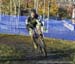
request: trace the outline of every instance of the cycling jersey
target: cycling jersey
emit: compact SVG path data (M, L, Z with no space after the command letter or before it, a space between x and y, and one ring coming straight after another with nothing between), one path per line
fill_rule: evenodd
M39 19L35 18L28 17L28 19L26 21L26 25L30 35L34 34L33 33L33 30L36 29L37 29L39 34L41 34L43 31L43 25L41 21Z
M26 24L28 29L31 28L32 29L36 28L36 26L40 25L38 26L43 26L42 22L39 20L35 18L28 17L27 21L26 19Z

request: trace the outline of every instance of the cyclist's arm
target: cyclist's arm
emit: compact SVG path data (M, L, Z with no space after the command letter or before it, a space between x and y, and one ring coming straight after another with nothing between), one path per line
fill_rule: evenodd
M37 25L40 26L41 26L41 30L43 33L43 27L44 29L43 24L40 20L35 20L37 21Z
M38 18L36 21L38 25L43 26L43 24Z
M33 26L30 22L31 21L31 17L28 17L26 21L26 27L29 32L29 29L34 27Z
M30 23L27 21L30 21L30 17L29 16L26 20L26 25Z
M25 21L26 28L29 32L29 28L28 17Z

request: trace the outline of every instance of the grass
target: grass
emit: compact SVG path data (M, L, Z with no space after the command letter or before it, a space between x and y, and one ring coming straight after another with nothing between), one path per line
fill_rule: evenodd
M9 60L8 62L8 60L17 59L19 59L28 58L28 57L32 59L31 57L34 57L33 61L34 60L35 60L35 57L38 57L36 56L40 54L37 52L36 53L34 52L32 42L29 36L14 35L12 35L0 34L0 60L7 60L5 63L6 64L11 64ZM45 40L47 50L48 56L48 58L43 60L46 60L57 61L55 60L59 61L72 61L74 64L75 60L75 57L74 59L75 55L75 41L60 40L48 38L43 39ZM38 62L40 58L41 61L40 57L39 59L36 59Z

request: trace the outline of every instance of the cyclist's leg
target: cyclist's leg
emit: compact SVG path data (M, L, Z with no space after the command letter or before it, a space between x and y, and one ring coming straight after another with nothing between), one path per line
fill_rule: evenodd
M42 40L43 38L43 27L41 25L37 25L36 27L37 31L41 38Z
M33 37L34 33L34 30L30 28L29 32L31 39L32 42L35 49L37 48L37 44L34 39Z
M37 25L36 28L39 35L39 41L42 41L43 43L44 46L44 41L43 37L42 30L40 25ZM41 45L40 47L41 50L41 48L42 44L41 46L42 42L41 44L39 42L39 45Z
M47 57L46 47L43 37L43 26L39 25L36 26L37 31L40 36L39 39L40 43L39 44L41 54L42 53Z
M37 25L37 31L40 36L39 40L40 38L43 43L43 47L45 48L46 47L43 36L43 26L39 25Z
M29 34L31 38L32 40L33 38L33 31L30 27L29 30Z

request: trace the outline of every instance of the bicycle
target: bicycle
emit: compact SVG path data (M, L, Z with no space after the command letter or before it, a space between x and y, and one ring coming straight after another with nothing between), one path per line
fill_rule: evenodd
M37 45L37 49L39 49L41 53L42 53L44 57L47 57L46 45L45 44L43 37L37 33L39 32L36 31L36 29L34 29L33 40L36 45ZM42 33L42 35L43 35L43 34Z

